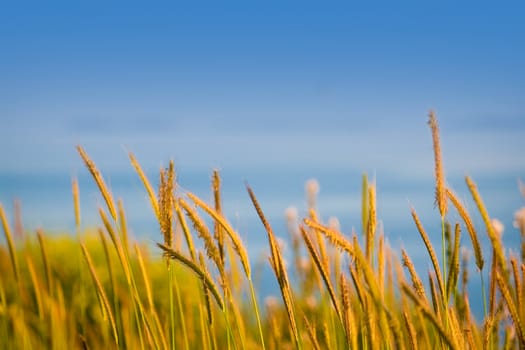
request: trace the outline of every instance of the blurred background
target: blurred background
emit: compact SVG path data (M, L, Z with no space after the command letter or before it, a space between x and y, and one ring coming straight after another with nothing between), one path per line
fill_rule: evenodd
M285 209L293 205L302 216L306 213L304 182L314 177L320 184L318 206L323 220L336 215L344 232L360 231L360 187L363 172L377 183L378 215L390 245L405 247L423 269L430 267L408 209L414 205L436 243L440 245L439 215L435 207L432 142L427 122L429 109L435 110L441 127L444 164L448 182L466 202L471 214L476 211L464 183L464 175L471 175L477 183L491 215L505 223L504 239L511 245L519 241L519 232L512 227L513 213L525 203L518 190L518 178L525 179L525 20L525 6L517 3L454 2L397 4L375 2L366 4L298 2L195 2L175 3L101 2L3 3L0 8L0 202L12 218L15 198L20 200L25 226L29 231L41 226L52 232L74 231L70 179L79 178L84 227L98 226L97 207L103 203L74 146L82 145L103 173L115 197L123 198L133 235L151 242L161 239L140 180L129 163L127 153L133 151L156 187L158 170L174 159L181 188L211 199L209 184L212 168L222 171L224 210L253 254L266 250L266 237L245 192L244 180L252 186L278 235L286 237ZM478 229L486 237L481 219L475 215ZM462 243L471 246L465 235Z

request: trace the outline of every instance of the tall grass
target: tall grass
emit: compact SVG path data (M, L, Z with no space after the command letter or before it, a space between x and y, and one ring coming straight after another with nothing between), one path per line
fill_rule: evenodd
M436 115L431 113L429 122L432 134L436 179L435 193L441 232L427 232L414 207L408 210L432 268L426 275L420 275L407 251L395 252L379 229L376 208L382 197L365 175L362 180L361 217L361 232L342 232L335 221L323 222L317 208L316 199L318 185L314 180L307 183L308 214L300 221L290 212L288 221L294 265L288 264L278 238L253 188L247 185L247 193L266 233L270 254L268 261L277 282L279 295L262 301L254 282L254 265L240 236L223 213L220 173L212 172L210 203L178 186L173 163L160 171L157 193L134 156L130 153L130 161L143 185L158 223L158 244L152 248L129 237L123 202L115 200L102 175L84 149L78 146L78 152L99 189L105 206L99 208L100 224L92 229L81 228L78 183L73 181L73 209L76 235L52 235L40 229L34 234L15 234L1 204L0 219L6 242L0 246L0 349L48 349L176 349L180 348L227 349L380 349L525 349L525 209L516 212L516 224L522 237L521 252L509 254L474 181L466 176L466 186L482 218L492 254L488 282L484 280L484 258L478 228L454 190L446 186ZM474 306L469 291L470 250L475 257L474 264L480 275L483 304ZM484 309L483 319L476 320L471 307ZM458 213L459 222L451 221L448 204ZM432 245L432 237L441 236L441 247ZM466 229L470 241L460 239Z

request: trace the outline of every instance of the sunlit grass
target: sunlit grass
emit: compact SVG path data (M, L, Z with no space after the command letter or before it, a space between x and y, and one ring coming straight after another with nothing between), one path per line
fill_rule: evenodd
M431 113L430 120L436 165L436 201L439 211L436 220L441 223L439 232L426 231L414 208L406 214L414 220L414 233L427 253L432 269L426 276L419 276L412 259L405 250L394 251L377 226L376 207L381 198L374 183L363 177L361 224L361 232L342 232L336 219L324 223L318 214L316 201L319 185L314 179L306 183L308 217L298 219L296 210L289 208L286 212L293 256L291 262L285 260L280 242L264 213L264 203L258 201L256 189L247 185L247 193L266 233L270 254L268 261L277 281L276 295L262 300L253 280L254 263L239 235L223 214L219 172L213 171L210 188L213 200L210 204L190 192L179 190L173 164L160 171L157 193L134 156L130 154L131 164L143 184L159 226L157 245L153 246L130 240L123 203L114 199L95 163L80 146L78 151L99 189L106 207L99 208L100 226L93 229L81 231L78 183L73 181L75 233L53 236L43 230L15 235L1 205L0 218L5 236L5 244L0 245L0 349L155 349L188 348L211 349L432 349L525 349L525 209L517 209L514 223L522 238L521 246L511 254L501 241L502 225L489 214L474 180L466 176L466 185L486 227L475 227L466 207L446 184L440 150L436 117ZM480 305L474 305L468 290L470 264L479 270L483 297ZM483 231L488 233L491 258L483 257L480 236ZM442 237L442 246L434 248L429 237ZM483 319L476 320L471 308L484 310ZM474 251L474 263L468 259L468 251ZM460 239L466 229L470 240ZM491 263L486 272L485 259ZM462 221L449 222L452 217Z

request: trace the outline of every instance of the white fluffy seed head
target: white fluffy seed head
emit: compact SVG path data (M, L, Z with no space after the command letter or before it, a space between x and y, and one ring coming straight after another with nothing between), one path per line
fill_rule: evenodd
M336 217L330 217L328 220L328 227L333 230L336 231L340 231L340 223L338 218Z
M491 221L495 233L500 237L502 236L504 230L504 226L503 223L499 220L495 218Z
M296 223L298 218L298 211L296 207L292 206L291 206L285 209L285 217L288 223Z
M523 207L521 208L515 212L513 226L519 229L521 233L521 234L525 235L525 207Z

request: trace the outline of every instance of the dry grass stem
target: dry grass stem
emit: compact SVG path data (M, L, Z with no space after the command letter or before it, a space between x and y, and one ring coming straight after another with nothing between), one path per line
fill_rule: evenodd
M80 210L80 199L78 181L75 177L72 182L72 186L73 202L74 209L75 225L77 234L79 234L80 230L81 219Z
M332 304L340 320L343 321L343 319L337 297L333 286L330 280L330 277L323 264L319 255L315 249L312 242L307 233L303 225L300 226L300 231L307 248L317 268L320 273L322 278L329 293Z
M96 183L105 201L110 214L113 220L117 221L117 213L113 198L110 191L108 189L101 174L97 168L95 164L89 157L81 146L77 146L77 150Z
M310 227L324 233L327 238L331 241L333 245L345 251L351 255L353 255L353 248L351 243L339 232L322 225L307 218L305 218L304 221L305 224Z
M446 286L447 290L446 291L447 300L449 300L451 295L456 289L458 279L460 270L460 263L459 259L460 251L460 233L461 233L459 224L456 224L455 227L454 244L449 268L448 279Z
M511 316L514 323L520 345L520 349L525 349L525 330L524 325L520 318L518 310L512 298L509 288L505 279L496 271L496 280Z
M0 218L8 245L9 253L10 258L15 279L16 282L19 282L19 277L20 275L19 270L19 266L16 253L15 246L8 221L7 220L3 207L0 203Z
M315 328L312 325L308 320L308 319L304 314L303 316L303 320L306 327L307 333L308 336L312 345L313 349L317 350L321 350L321 347L317 339L316 332Z
M206 286L212 293L214 297L217 304L221 310L224 310L224 305L217 288L210 275L206 272L194 262L184 256L171 248L157 242L157 246L163 250L170 258L180 262L187 267L197 274L198 277L202 279Z
M420 221L414 208L411 208L411 212L413 219L426 247L432 262L438 283L438 286L441 294L444 298L446 296L442 278L441 270L439 266L438 260L435 253L432 245Z
M454 192L447 187L446 192L448 197L460 215L464 222L470 237L474 250L476 265L480 271L483 269L484 263L481 246L475 229L471 219L466 209L454 193Z
M487 210L477 189L476 185L471 178L467 176L466 178L466 182L469 189L481 215L486 227L488 235L494 248L494 249L499 266L504 270L506 270L506 267L503 249L501 243L500 238L496 235Z
M426 296L423 284L416 271L412 262L410 258L404 249L401 250L402 254L402 260L403 264L408 270L412 281L412 285L414 289L418 296L424 300L428 300Z
M432 134L433 146L435 165L436 189L436 201L441 217L445 217L447 210L447 205L445 189L445 179L441 154L439 130L437 119L434 112L430 110L429 116L429 120L428 122L431 129Z
M161 169L160 174L160 181L158 195L158 209L160 229L164 240L164 244L171 247L173 244L173 204L174 200L175 178L174 165L173 161L170 161L168 169Z
M297 348L301 348L301 342L295 317L295 313L293 303L292 294L286 270L282 256L272 229L267 220L260 206L252 189L247 184L246 186L248 193L256 211L267 232L271 253L270 261L278 281L285 306L290 324L291 329L295 342Z
M140 178L148 194L148 197L154 213L157 219L160 219L159 214L159 208L156 194L151 184L146 176L137 160L134 155L130 151L129 156L132 165L136 171Z
M80 243L83 255L84 255L97 291L97 295L99 298L100 306L103 314L109 317L110 324L112 329L114 339L117 346L119 342L118 333L114 316L109 302L101 282L97 274L93 263L84 243Z
M216 266L219 270L221 277L224 277L224 271L219 251L217 247L214 242L213 238L204 222L201 218L197 213L195 209L190 206L183 198L179 198L178 202L181 207L186 213L188 217L192 223L199 237L203 240L206 252L208 257L214 262Z
M422 312L426 319L430 321L438 332L441 337L448 346L452 349L458 349L454 341L443 327L438 319L434 314L428 307L412 290L409 286L404 283L401 286L402 291L417 305Z
M215 211L219 217L222 217L222 213L221 194L220 190L221 182L218 170L214 170L212 174L212 190L214 202ZM216 219L214 227L214 236L216 240L220 255L221 259L224 265L224 255L225 251L224 242L223 226L220 225Z
M372 262L372 253L373 251L376 227L376 196L375 185L371 184L368 188L368 207L369 211L367 223L366 240L366 257L369 262Z
M410 347L413 350L418 350L418 346L417 335L416 331L409 315L406 309L403 313L403 317L405 325L407 329L408 336Z

